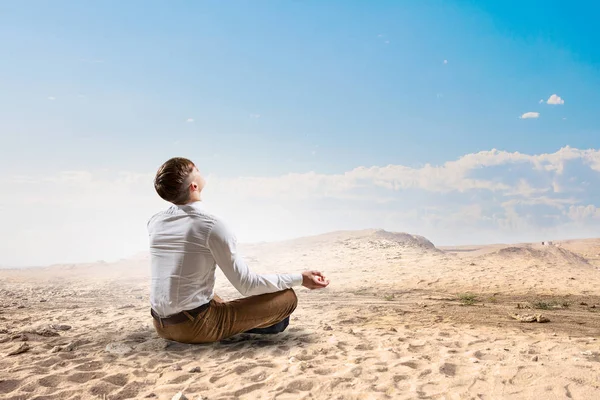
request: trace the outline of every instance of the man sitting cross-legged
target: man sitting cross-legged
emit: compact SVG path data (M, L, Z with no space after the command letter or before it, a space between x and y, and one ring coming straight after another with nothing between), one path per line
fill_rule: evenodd
M151 264L151 312L158 335L166 339L184 343L204 343L218 341L243 332L268 334L282 332L289 325L289 317L297 305L297 297L292 287L301 285L311 289L324 288L330 283L318 270L292 274L256 274L251 271L237 251L235 236L225 224L208 210L201 200L201 193L205 185L205 181L194 164L186 158L172 158L164 163L157 172L154 183L155 188L160 197L174 205L154 215L148 222ZM246 297L228 302L222 301L214 292L217 265L237 290Z

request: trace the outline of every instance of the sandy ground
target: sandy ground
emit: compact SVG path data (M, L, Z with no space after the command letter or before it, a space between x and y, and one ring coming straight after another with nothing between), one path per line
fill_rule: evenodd
M286 242L244 246L244 253L250 266L257 272L323 270L333 283L323 291L297 290L300 304L287 331L275 336L242 335L212 345L188 345L165 341L154 333L148 305L148 259L144 255L120 262L54 266L42 269L0 270L0 399L117 399L140 398L170 399L180 392L190 399L598 399L600 393L600 240L556 242L551 247L539 244L480 246L437 249L424 238L378 231L336 233ZM226 300L239 296L220 273L217 291ZM522 322L517 319L538 314L550 322ZM21 354L8 355L20 348Z

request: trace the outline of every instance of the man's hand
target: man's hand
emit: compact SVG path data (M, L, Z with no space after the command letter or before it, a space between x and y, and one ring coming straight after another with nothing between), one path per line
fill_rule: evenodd
M313 289L325 288L329 285L329 281L323 276L321 272L317 271L306 271L302 273L303 279L302 286L312 290Z

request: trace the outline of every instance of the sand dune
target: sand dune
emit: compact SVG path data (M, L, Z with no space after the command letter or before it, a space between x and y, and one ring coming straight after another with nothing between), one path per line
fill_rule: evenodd
M148 255L112 263L93 263L0 272L0 391L0 399L112 399L145 398L168 399L181 392L189 399L491 399L600 398L600 269L600 240L554 242L553 246L532 244L457 247L438 249L423 236L368 230L355 232L340 232L283 242L245 245L242 250L252 268L260 272L321 269L333 280L331 287L322 291L297 290L301 302L286 333L274 336L241 335L213 345L184 345L157 338L148 309ZM220 273L216 290L227 300L239 296ZM550 321L546 323L523 323L512 316L542 315Z

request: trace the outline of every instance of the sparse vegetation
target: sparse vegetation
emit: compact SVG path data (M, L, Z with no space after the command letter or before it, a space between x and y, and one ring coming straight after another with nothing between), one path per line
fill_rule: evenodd
M498 302L498 300L495 296L491 296L487 298L487 301L490 303L494 303L494 304Z
M475 304L477 300L477 296L475 294L469 293L458 294L458 299L465 305L471 305Z
M550 310L558 308L570 308L571 302L564 300L559 300L545 301L539 300L534 302L533 302L528 306L522 308L528 308L546 310Z
M390 301L394 300L395 297L394 294L388 294L383 296L386 301Z
M533 303L532 304L532 308L536 309L549 310L553 308L554 308L555 303L553 302L537 301Z

